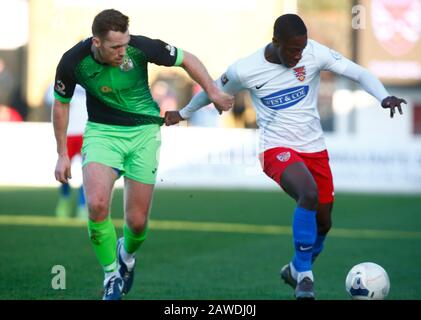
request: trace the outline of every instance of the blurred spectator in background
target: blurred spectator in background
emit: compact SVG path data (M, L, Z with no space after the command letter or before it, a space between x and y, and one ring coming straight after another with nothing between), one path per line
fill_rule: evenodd
M21 121L25 118L27 111L27 107L26 103L21 103L24 101L21 99L17 99L20 94L20 87L16 86L16 81L12 73L8 69L6 63L4 59L0 58L0 121Z
M23 118L22 117L17 111L10 107L5 105L0 104L0 122L4 121L5 122L18 122L23 121Z
M159 73L159 74L150 86L151 94L155 102L159 105L160 109L160 116L163 117L166 111L177 111L180 105L185 105L191 99L192 95L192 81L184 76L183 76L178 73L170 71L164 71Z
M176 96L174 91L166 81L162 80L156 80L151 87L151 93L154 99L160 107L160 115L163 117L166 111L170 111L177 110L177 101Z
M69 158L74 164L76 160L81 161L81 150L83 142L83 135L87 120L86 96L85 91L81 86L77 85L74 94L70 103L69 116L69 123L67 131L67 145ZM62 183L60 187L59 199L55 211L57 217L65 217L65 218L73 216L73 209L71 193L71 188L69 183ZM76 217L83 219L87 219L88 215L84 193L83 185L81 184L78 189L78 193L76 209ZM46 105L51 108L54 100L54 87L52 84L48 89L45 98Z
M15 80L13 76L9 71L7 68L5 61L1 58L0 59L0 104L3 104L9 106L11 105L12 95L14 91L16 85Z
M23 120L27 120L28 110L29 112L29 107L22 91L22 87L20 86L16 86L16 87L12 93L11 98L11 106L15 111L19 113L19 114Z
M23 96L22 87L19 85L14 76L7 67L7 64L4 59L0 58L0 105L2 105L2 112L1 121L22 121L26 118L28 111L28 106Z

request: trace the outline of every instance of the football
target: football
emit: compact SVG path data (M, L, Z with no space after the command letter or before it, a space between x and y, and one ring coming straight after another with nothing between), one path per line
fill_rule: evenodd
M355 265L348 273L345 282L346 290L353 300L382 300L386 298L389 293L390 287L390 281L387 272L378 264L370 262L366 262Z

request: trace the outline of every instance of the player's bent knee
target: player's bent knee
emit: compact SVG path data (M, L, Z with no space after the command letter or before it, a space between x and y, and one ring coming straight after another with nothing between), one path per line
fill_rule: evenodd
M147 219L137 218L139 219L127 219L127 222L126 222L131 231L135 234L139 234L141 233L146 229L147 225Z
M298 205L306 209L311 210L316 210L318 203L318 191L316 190L307 190L301 195L300 196L298 201Z
M142 233L145 229L146 228L146 224L137 224L139 225L134 225L134 227L129 227L134 234L138 234Z
M93 202L88 202L87 207L88 205L89 215L90 219L95 221L98 220L104 220L108 215L109 208L107 203L103 201L91 201Z

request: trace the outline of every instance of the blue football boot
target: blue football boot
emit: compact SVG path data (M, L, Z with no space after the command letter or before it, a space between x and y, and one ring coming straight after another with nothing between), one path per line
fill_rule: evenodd
M122 278L114 275L109 278L104 285L104 291L103 300L121 300L123 287L124 287L124 283Z
M120 275L124 282L124 285L122 293L127 294L130 290L132 286L134 278L134 272L136 263L136 259L132 268L130 270L124 261L122 257L122 252L120 251L124 250L124 238L122 237L118 240L117 245L117 253L119 265L119 271Z

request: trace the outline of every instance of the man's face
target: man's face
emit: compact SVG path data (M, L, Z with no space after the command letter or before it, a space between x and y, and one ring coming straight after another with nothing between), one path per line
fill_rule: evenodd
M126 51L128 44L130 40L130 35L128 29L125 33L112 31L110 30L105 38L101 39L97 37L93 37L93 43L97 49L102 62L116 67L122 64L124 56L126 55Z
M302 57L302 53L307 44L307 35L301 35L299 36L295 36L290 38L284 42L275 37L274 37L272 41L276 51L276 54L282 64L288 68L292 68L298 64Z

